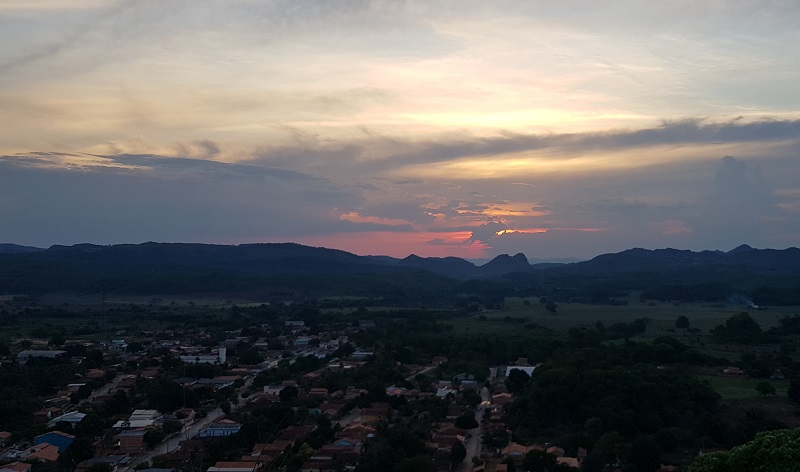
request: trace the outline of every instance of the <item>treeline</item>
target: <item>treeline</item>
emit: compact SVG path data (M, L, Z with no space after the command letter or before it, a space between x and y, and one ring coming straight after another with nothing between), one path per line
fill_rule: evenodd
M639 343L581 349L550 360L536 371L536 375L523 387L516 400L507 410L506 418L517 439L530 441L544 433L546 440L555 440L570 451L582 447L588 449L589 454L583 465L585 471L601 471L613 464L626 464L634 470L656 470L667 456L680 455L681 450L715 447L728 448L745 442L761 431L786 427L755 409L736 425L726 421L720 398L709 385L697 379L690 370L679 364L669 366L651 362L662 360L652 355L662 349L673 354L689 351L671 341L662 340L649 347Z

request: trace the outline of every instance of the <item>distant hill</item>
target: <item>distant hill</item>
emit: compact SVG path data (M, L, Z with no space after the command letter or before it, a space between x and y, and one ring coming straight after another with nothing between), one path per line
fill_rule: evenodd
M155 294L214 292L241 292L286 290L359 293L396 296L413 294L430 295L453 288L459 279L492 276L515 270L531 270L523 255L516 255L509 264L502 255L485 265L486 270L460 258L423 258L415 256L399 259L383 256L360 256L339 250L290 243L272 244L246 244L235 246L200 244L147 242L142 244L53 246L45 250L0 253L0 264L9 270L0 272L0 293L37 293L67 291L86 292L107 292Z
M41 248L4 243L0 243L0 254L18 254L36 252L44 250Z

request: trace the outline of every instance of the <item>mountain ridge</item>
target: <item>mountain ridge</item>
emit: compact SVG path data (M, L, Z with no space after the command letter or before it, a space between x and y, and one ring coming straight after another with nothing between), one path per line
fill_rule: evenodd
M501 285L509 293L544 285L563 288L604 284L615 289L644 290L643 280L647 280L651 288L659 283L691 284L740 282L757 276L784 284L800 275L800 249L755 249L745 244L727 252L632 248L621 252L600 255L590 260L565 264L549 263L532 265L523 253L499 255L481 266L457 257L421 257L413 254L401 259L388 256L361 256L341 250L290 243L258 243L235 245L219 245L196 243L147 243L102 246L94 244L56 245L44 249L13 245L0 245L0 293L16 293L58 291L113 291L138 293L208 291L266 290L272 287L293 287L299 290L347 291L351 290L389 292L398 294L421 290L431 293L456 290L460 283L471 280Z

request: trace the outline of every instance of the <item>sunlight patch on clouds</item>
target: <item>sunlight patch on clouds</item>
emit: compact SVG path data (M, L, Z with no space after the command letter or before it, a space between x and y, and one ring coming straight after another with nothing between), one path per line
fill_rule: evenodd
M386 255L402 258L407 256L411 253L424 257L437 257L456 256L466 258L481 258L486 257L489 247L480 242L470 240L471 233L463 231L451 232L391 232L369 231L363 232L336 233L323 236L303 237L292 238L292 241L304 244L334 248L343 250L362 255Z
M343 221L347 221L355 223L370 223L390 226L413 225L413 223L406 220L394 218L389 218L374 216L366 216L356 212L348 212L340 215L339 219Z

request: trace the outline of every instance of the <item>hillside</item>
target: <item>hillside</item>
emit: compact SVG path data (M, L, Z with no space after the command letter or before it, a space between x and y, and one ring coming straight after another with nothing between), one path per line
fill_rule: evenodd
M530 264L524 254L501 255L480 266L456 257L426 258L413 255L400 259L384 256L360 256L339 250L290 243L272 244L246 244L235 246L151 242L142 244L54 246L45 250L12 245L0 245L0 293L107 292L140 294L221 293L266 293L284 290L322 294L344 293L371 296L392 297L451 298L457 294L475 294L495 300L512 294L546 295L568 300L577 297L603 300L620 291L635 290L656 298L716 300L738 294L761 297L767 303L788 303L800 294L800 248L758 250L745 245L728 252L666 249L648 250L637 248L596 257L592 260L568 264Z

